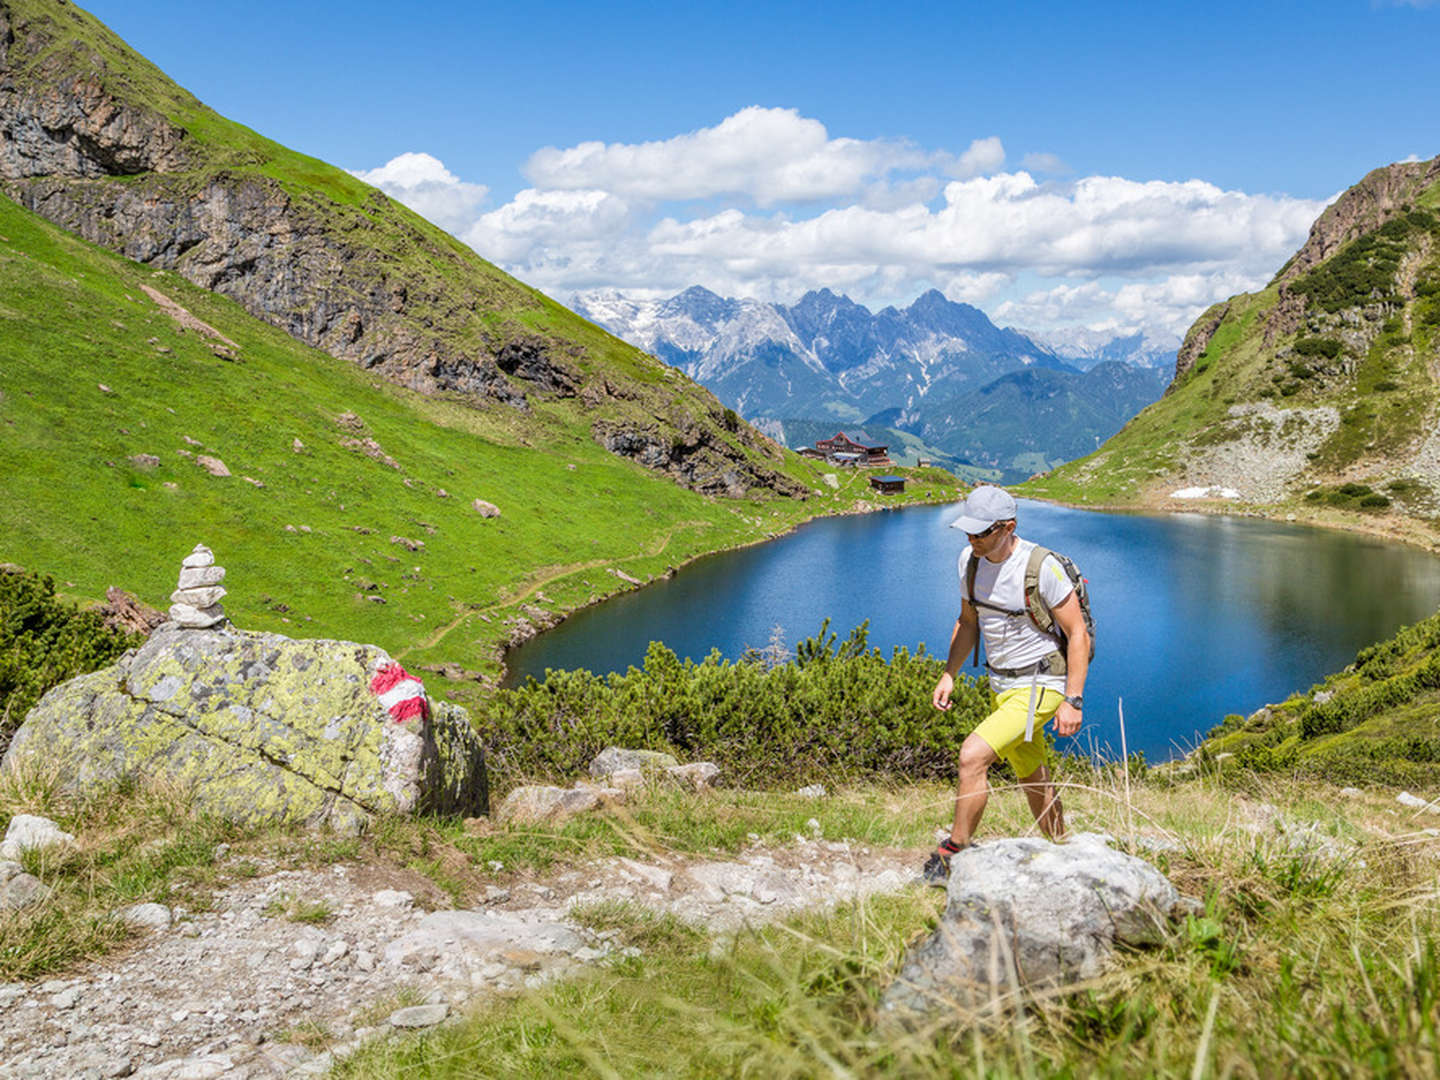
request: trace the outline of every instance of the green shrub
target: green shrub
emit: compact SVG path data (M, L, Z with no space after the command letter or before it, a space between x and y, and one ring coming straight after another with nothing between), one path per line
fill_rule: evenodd
M1297 340L1295 347L1296 353L1302 356L1321 356L1331 360L1337 358L1343 349L1342 343L1338 339L1321 337L1304 337Z
M1300 718L1301 738L1308 739L1349 730L1384 711L1411 702L1420 694L1440 688L1440 653L1432 652L1425 661L1406 674L1398 674L1339 694L1323 704L1312 705Z
M102 668L126 650L142 641L144 637L106 628L100 614L57 601L53 578L20 571L0 570L0 751L28 712L47 690L75 676Z
M1418 231L1435 232L1435 216L1421 209L1396 217L1382 227L1345 245L1339 252L1293 282L1291 288L1301 294L1322 311L1334 312L1371 303L1396 301L1393 296L1395 275L1412 233Z
M612 744L670 752L685 760L707 759L721 765L732 782L749 787L843 778L952 779L961 742L988 710L988 681L960 678L951 711L941 713L930 704L931 692L944 667L940 659L900 648L888 660L867 644L867 627L862 624L838 645L826 622L819 635L798 643L794 661L771 666L750 657L732 663L715 652L701 661L683 660L661 642L652 643L641 668L603 678L587 671L547 671L544 681L529 680L521 687L498 691L475 710L475 721L488 745L490 763L501 786L526 778L570 778L582 772L597 752Z
M1391 504L1390 498L1378 493L1373 493L1363 496L1359 501L1359 507L1367 509L1379 509L1388 508Z

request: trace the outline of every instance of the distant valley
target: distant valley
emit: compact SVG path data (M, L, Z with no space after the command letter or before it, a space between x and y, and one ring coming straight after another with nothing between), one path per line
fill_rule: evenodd
M816 431L861 431L890 446L897 461L929 457L961 472L1013 481L1090 452L1162 393L1172 377L1175 354L1139 335L1109 336L1081 330L1047 337L996 326L981 310L931 289L905 308L887 307L877 313L827 289L811 291L793 305L723 297L696 285L666 300L638 300L610 290L579 294L571 300L575 311L685 372L759 428L793 446L813 443Z

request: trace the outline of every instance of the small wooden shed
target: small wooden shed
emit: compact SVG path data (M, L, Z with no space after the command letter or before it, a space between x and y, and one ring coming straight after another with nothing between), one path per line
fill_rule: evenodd
M894 475L870 476L869 481L872 488L882 494L903 493L905 486L906 478Z

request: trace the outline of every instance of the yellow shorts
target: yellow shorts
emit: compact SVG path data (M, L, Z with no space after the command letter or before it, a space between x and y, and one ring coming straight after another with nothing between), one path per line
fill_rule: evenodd
M1043 730L1044 725L1049 722L1064 699L1062 693L1050 688L1036 689L1036 709L1031 741L1026 742L1025 737L1031 690L1029 685L1011 688L992 698L993 710L974 730L998 756L1010 763L1018 778L1028 777L1044 764L1048 740Z

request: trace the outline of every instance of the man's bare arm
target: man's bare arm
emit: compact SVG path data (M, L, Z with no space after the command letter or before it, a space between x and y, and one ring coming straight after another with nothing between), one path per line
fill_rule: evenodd
M975 609L968 601L962 601L962 611L955 624L952 634L945 669L932 694L933 707L942 710L949 710L955 679L967 656L976 643L978 632L978 619Z
M1066 636L1066 697L1082 696L1088 670L1090 654L1090 639L1077 595L1073 592L1051 611L1055 621ZM1081 711L1064 701L1055 712L1056 731L1059 735L1068 736L1078 731L1082 721Z

